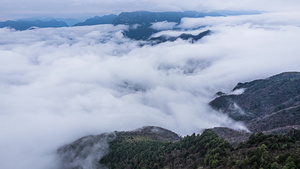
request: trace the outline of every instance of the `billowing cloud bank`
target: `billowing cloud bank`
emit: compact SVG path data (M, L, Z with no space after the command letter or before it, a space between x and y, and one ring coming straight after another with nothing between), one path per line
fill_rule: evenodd
M243 128L242 124L233 121L226 116L212 110L207 104L219 90L229 93L236 83L270 76L285 71L300 71L300 59L299 55L300 33L299 22L289 23L276 21L271 23L259 22L240 22L244 19L225 18L233 20L229 25L227 21L221 22L222 17L216 22L217 18L204 18L200 20L184 20L180 26L185 28L201 26L207 22L208 28L201 28L201 30L211 29L214 33L193 44L180 40L171 43L167 42L156 46L147 46L139 47L138 42L124 38L121 31L127 27L121 26L116 27L107 25L99 26L51 29L41 29L19 32L6 29L0 29L0 109L0 126L1 130L0 143L0 168L21 169L34 167L41 169L56 168L55 154L58 147L86 135L117 130L129 130L148 125L156 125L170 129L183 135L198 132L202 129L217 126L228 126L234 128ZM276 20L281 18L269 16Z

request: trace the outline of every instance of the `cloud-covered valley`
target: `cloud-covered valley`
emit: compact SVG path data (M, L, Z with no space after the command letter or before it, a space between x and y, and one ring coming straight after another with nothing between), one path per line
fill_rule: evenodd
M252 16L250 24L249 16L204 18L198 19L184 19L178 27L186 30L195 28L199 31L212 30L212 34L191 45L188 41L178 40L153 46L140 45L141 42L128 39L123 36L122 31L129 28L122 26L102 25L98 26L63 28L52 29L48 28L23 31L15 31L7 29L0 29L0 125L1 129L0 144L0 168L22 169L35 167L41 169L56 168L56 151L60 146L86 135L117 130L131 130L147 125L155 125L167 128L184 135L199 132L205 128L224 126L240 129L245 129L241 123L233 121L225 115L212 110L208 105L218 91L229 92L237 83L270 76L284 71L300 71L299 62L300 27L298 21L290 22L270 14ZM165 23L157 26L167 26L174 25ZM268 23L263 21L267 19L274 19ZM165 31L173 34L177 31Z

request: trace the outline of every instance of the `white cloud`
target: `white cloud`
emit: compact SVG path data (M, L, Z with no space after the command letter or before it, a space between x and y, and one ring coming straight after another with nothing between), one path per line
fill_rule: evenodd
M180 25L177 27L186 29L191 28L196 28L205 26L224 25L240 25L247 24L263 26L267 26L269 27L273 25L276 26L280 25L284 26L291 25L296 26L300 26L300 12L283 12L277 13L265 13L257 15L241 15L235 16L219 17L215 17L193 18L184 18L182 19Z
M237 89L227 94L232 95L240 95L244 93L246 89L247 90L248 89L242 88L241 89Z
M198 132L204 128L220 126L243 127L240 123L234 122L226 116L212 110L207 104L213 97L215 93L221 90L227 93L238 83L266 77L285 71L299 71L299 50L300 28L295 24L282 24L276 21L271 24L260 22L249 24L240 21L229 24L223 24L211 18L203 18L207 22L216 23L209 27L214 33L193 44L181 40L170 43L164 43L159 45L139 47L136 41L131 41L122 37L121 31L125 26L114 27L108 25L85 27L50 29L39 29L27 31L11 31L7 29L0 29L0 101L0 126L1 130L0 143L0 168L9 168L20 169L34 167L39 168L55 168L55 152L58 147L86 135L117 130L129 130L148 125L158 125L175 131L183 135ZM187 73L186 69L193 70Z
M150 36L152 37L167 36L173 37L177 37L181 35L181 34L185 34L198 35L198 34L207 30L207 28L202 28L204 29L199 28L201 29L192 30L188 29L184 30L185 29L179 29L175 31L173 30L163 30L159 32L155 33L152 35ZM191 26L188 28L192 28ZM177 26L176 28L178 28Z
M177 23L175 22L170 22L164 21L162 22L157 22L152 24L151 27L152 29L159 30L164 30L173 29Z

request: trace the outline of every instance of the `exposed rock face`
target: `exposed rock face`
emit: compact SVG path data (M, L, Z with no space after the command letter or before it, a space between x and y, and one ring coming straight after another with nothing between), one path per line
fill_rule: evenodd
M60 156L61 162L61 169L101 169L106 168L106 167L100 164L99 161L102 157L108 153L109 149L109 142L110 142L116 137L114 133L109 133L111 134L102 134L94 136L87 136L80 139L70 144L64 146L58 149L58 155Z
M240 83L232 90L235 91L243 89L243 93L236 95L232 94L226 95L222 95L211 102L210 105L214 108L225 113L229 114L229 116L236 120L244 121L249 130L254 132L263 131L274 131L278 129L277 131L288 126L300 125L300 72L287 72L265 79L252 81L245 83Z

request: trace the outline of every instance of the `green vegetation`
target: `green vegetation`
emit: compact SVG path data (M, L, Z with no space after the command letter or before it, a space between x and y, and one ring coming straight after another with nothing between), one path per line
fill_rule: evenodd
M200 135L195 135L187 136L177 142L162 141L140 136L133 136L126 132L121 133L117 133L117 138L110 143L110 152L99 162L112 169L125 168L139 169L172 168L184 168L195 169L200 167L209 168L258 169L295 169L300 168L300 131L295 130L286 135L265 135L261 133L253 134L248 141L240 144L234 148L226 141L220 138L212 130L206 130Z

